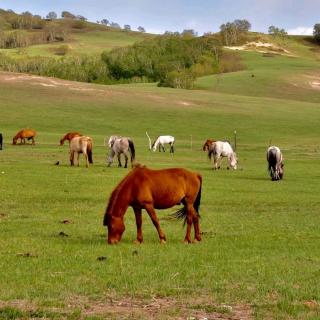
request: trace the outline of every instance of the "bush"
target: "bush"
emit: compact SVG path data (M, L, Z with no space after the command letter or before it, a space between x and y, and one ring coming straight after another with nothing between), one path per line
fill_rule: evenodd
M70 46L68 45L62 45L54 49L54 53L57 55L63 56L70 52L71 50Z
M194 74L190 71L188 70L185 70L181 71L172 71L168 73L167 74L165 78L159 82L159 86L169 87L183 89L192 89L194 86L194 82L196 78Z

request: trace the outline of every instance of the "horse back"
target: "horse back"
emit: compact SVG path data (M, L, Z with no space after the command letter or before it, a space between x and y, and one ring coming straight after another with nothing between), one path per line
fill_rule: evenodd
M200 188L202 179L200 174L196 173L180 168L174 168L158 170L153 170L146 168L142 168L134 171L136 172L131 176L133 186L132 190L134 190L136 199L141 203L148 202L152 202L155 208L160 209L168 208L181 203L182 200L187 197L194 201Z
M22 129L22 130L18 132L17 137L18 138L31 138L36 136L36 131L32 129Z

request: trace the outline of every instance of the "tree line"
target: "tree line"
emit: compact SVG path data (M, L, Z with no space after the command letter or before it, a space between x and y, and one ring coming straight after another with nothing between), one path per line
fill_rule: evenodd
M142 82L158 82L159 86L166 86L178 88L192 88L196 77L204 75L238 70L243 68L236 53L224 53L218 39L212 36L191 38L179 36L160 36L127 47L115 49L109 52L104 52L99 56L66 56L61 58L33 57L18 59L11 58L4 54L0 54L0 68L7 71L22 72L79 81L108 84Z

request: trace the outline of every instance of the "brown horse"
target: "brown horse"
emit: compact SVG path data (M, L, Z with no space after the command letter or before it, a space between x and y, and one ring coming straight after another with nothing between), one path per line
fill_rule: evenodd
M165 243L166 239L165 235L161 228L156 214L155 209L166 209L182 203L184 207L175 213L176 218L184 218L187 225L187 232L184 240L187 244L191 242L190 236L192 224L194 225L195 237L195 241L200 241L201 237L199 223L199 209L201 197L201 192L202 178L200 174L191 172L181 168L174 168L159 170L152 170L138 164L122 180L113 191L110 197L108 205L105 212L103 223L108 229L108 244L114 244L119 242L125 229L124 220L124 215L129 205L134 209L137 228L137 242L141 243L143 239L141 225L142 227L142 209L146 210L158 232L160 243Z
M215 140L209 139L207 139L203 146L203 151L208 151L212 144L213 142L214 144Z
M60 140L60 145L63 145L66 140L68 140L69 142L70 145L70 142L72 139L73 138L77 136L82 136L82 134L78 132L69 132L61 139Z
M92 146L93 148L92 140L90 137L84 136L79 136L72 138L69 145L70 153L70 163L72 167L74 164L74 154L77 153L77 157L78 165L79 167L79 156L82 152L86 160L86 166L88 169L88 163L92 164L93 163L92 154Z
M36 136L36 131L32 129L23 129L17 133L13 138L13 145L16 145L18 139L20 139L20 144L24 144L26 143L25 139L29 140L33 140L32 141L33 146L35 143L34 137Z

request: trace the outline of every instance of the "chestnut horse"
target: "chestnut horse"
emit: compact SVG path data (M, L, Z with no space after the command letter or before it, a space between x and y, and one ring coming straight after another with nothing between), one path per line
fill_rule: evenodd
M70 141L69 142L69 145L71 140L71 139L77 136L82 136L82 134L78 132L69 132L61 139L60 140L60 145L63 145L66 140Z
M93 148L92 140L90 137L84 136L77 136L72 139L71 140L69 145L70 151L70 163L72 167L74 164L74 154L77 153L77 157L78 165L79 167L79 154L82 152L86 160L86 166L88 169L88 163L92 164L93 163L92 154L92 146Z
M20 143L23 144L21 143L25 144L26 143L25 139L29 140L33 140L32 141L33 146L35 143L34 137L36 136L36 131L32 129L23 129L17 133L13 138L13 145L16 145L18 139L20 139Z
M158 170L152 170L144 166L136 165L121 181L112 192L105 213L103 223L108 229L108 244L114 244L120 241L125 230L124 220L124 216L128 207L131 206L134 210L137 228L137 243L143 242L142 229L142 209L146 210L158 232L160 243L165 243L166 237L160 226L155 209L165 209L170 208L176 205L183 204L184 207L175 213L176 218L184 218L187 225L187 232L184 240L187 244L191 242L190 236L192 224L194 225L195 241L200 241L201 237L199 223L199 209L201 197L201 192L202 178L200 174L188 171L181 168L174 168Z
M211 146L215 141L216 140L208 139L207 139L203 146L203 151L208 151Z

